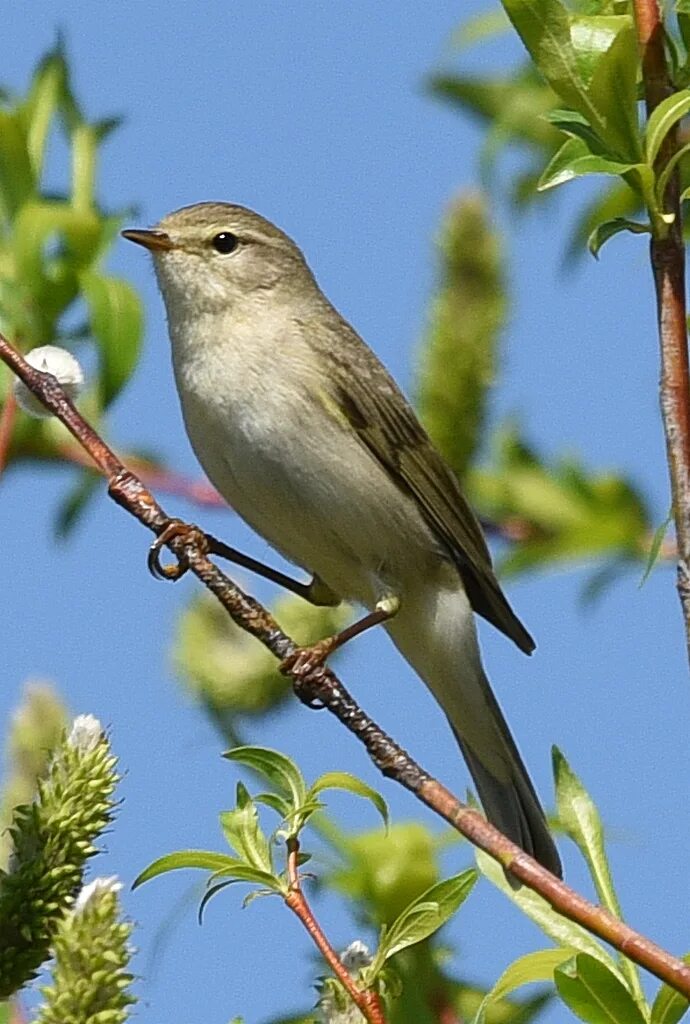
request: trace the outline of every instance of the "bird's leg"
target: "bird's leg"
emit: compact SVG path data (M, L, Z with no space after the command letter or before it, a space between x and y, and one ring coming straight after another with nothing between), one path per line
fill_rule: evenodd
M277 570L273 569L233 548L197 527L174 518L156 539L149 550L148 561L149 569L154 577L171 580L177 580L185 573L188 567L183 561L170 565L163 565L160 560L160 551L173 536L187 535L198 543L206 553L218 555L286 589L314 605L321 606L335 606L341 603L341 599L315 574L308 584L297 581Z
M280 669L284 674L300 677L306 676L329 657L333 652L355 637L395 616L400 606L400 599L394 595L388 595L378 600L374 610L344 629L307 647L298 648L281 662Z
M241 566L295 594L314 605L321 606L336 606L341 603L341 598L336 594L315 574L308 583L302 583L229 546L211 535L206 534L209 552Z

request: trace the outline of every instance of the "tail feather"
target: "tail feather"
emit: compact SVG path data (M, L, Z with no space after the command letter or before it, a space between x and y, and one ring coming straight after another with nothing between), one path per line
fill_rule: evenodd
M561 863L538 798L501 710L482 668L473 616L467 596L455 577L446 577L406 592L399 613L386 627L397 647L427 685L445 712L475 782L483 807L490 822L555 875L562 877Z
M457 731L453 729L475 784L488 820L532 857L558 877L562 877L562 868L559 856L547 826L544 814L524 766L520 760L514 763L514 772L506 782L497 779L463 741Z

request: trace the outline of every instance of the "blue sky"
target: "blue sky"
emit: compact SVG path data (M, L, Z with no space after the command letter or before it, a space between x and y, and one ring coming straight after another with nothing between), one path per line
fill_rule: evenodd
M433 244L441 215L456 190L477 183L478 130L424 94L424 74L450 62L449 37L460 17L482 8L478 3L432 5L349 3L139 3L35 2L16 6L4 29L2 82L22 90L36 61L63 29L80 95L90 116L124 113L125 123L108 144L101 173L102 195L110 206L138 203L141 223L150 223L181 204L210 198L246 203L280 224L301 244L325 291L405 385L410 381L434 275ZM173 587L154 582L144 568L148 535L103 497L68 545L55 545L51 517L68 480L62 471L17 471L1 481L0 524L6 552L0 571L6 603L0 626L4 670L0 712L7 717L27 677L54 679L73 712L95 712L108 726L124 772L123 805L97 871L131 880L152 858L182 846L220 847L216 813L230 804L236 778L212 730L175 685L168 656L175 618L194 588L192 580ZM582 574L572 570L514 584L510 596L540 645L533 659L523 658L493 630L481 628L486 666L541 793L550 802L550 744L557 742L595 795L613 837L610 857L629 921L680 954L690 948L686 909L687 883L690 688L672 572L659 570L641 590L632 575L615 584L593 611L577 607ZM584 190L576 187L544 212L518 220L496 199L494 214L506 231L514 302L492 413L520 415L532 440L547 453L576 452L591 466L621 468L640 484L661 522L670 504L656 393L658 366L653 299L645 241L623 237L567 275L559 267L565 232ZM233 895L215 902L199 929L187 878L170 878L126 896L127 911L137 923L138 1020L221 1023L241 1013L250 1023L309 1004L314 971L308 940L276 901L260 901L244 912ZM370 713L428 768L462 794L468 779L452 739L432 701L382 634L359 640L342 661L343 677ZM124 445L153 447L184 473L198 472L183 431L170 371L165 324L151 269L140 251L122 241L109 265L140 288L147 309L146 349L136 377L113 411L111 435ZM381 787L397 820L414 816L434 824L406 793L377 778L361 751L335 722L296 707L262 727L253 739L296 755L306 773L346 767ZM484 885L451 926L462 974L490 984L516 954L547 945L539 933ZM261 558L269 550L227 513L206 513L167 499L169 510L196 519ZM320 908L324 923L338 947L358 936L358 928L335 900ZM467 57L467 65L498 67L518 51L507 42ZM339 801L345 823L373 826L371 813ZM564 842L566 874L575 885L585 884L581 867ZM456 846L445 861L449 872L467 863L467 852ZM250 586L263 598L272 590L253 579Z

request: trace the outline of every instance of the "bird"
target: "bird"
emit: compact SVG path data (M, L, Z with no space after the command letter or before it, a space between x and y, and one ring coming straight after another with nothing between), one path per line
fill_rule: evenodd
M309 665L373 624L382 624L395 646L435 697L455 734L488 820L556 876L562 877L561 863L539 799L482 666L474 613L490 622L527 654L536 644L510 606L498 582L482 531L454 476L385 366L323 294L298 245L272 222L244 206L223 202L201 202L173 211L152 228L129 228L121 234L150 251L167 316L174 376L189 441L205 473L232 509L291 563L310 574L310 583L295 582L275 571L265 571L314 604L335 605L348 599L368 611L357 623L305 653Z

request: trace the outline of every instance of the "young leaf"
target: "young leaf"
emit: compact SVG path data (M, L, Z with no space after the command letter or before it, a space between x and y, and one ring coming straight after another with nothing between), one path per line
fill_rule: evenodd
M577 63L578 73L589 89L597 68L621 31L631 26L630 15L584 14L574 13L570 19L570 36Z
M574 1013L589 1024L646 1024L644 1016L628 990L617 977L597 959L582 953L554 971L554 979L557 990L563 1001Z
M279 794L288 798L293 809L301 806L306 801L307 789L303 776L294 761L285 755L274 750L255 746L243 746L234 748L223 755L226 759L242 764L263 776L273 785Z
M621 910L615 891L605 850L602 822L597 808L578 776L573 771L559 748L552 746L552 759L559 821L568 836L576 843L586 860L600 899L604 906L617 917L621 917Z
M238 781L237 788L237 804L234 810L221 813L220 818L222 830L229 844L242 860L251 866L265 872L273 874L273 867L269 843L260 826L256 807L244 785Z
M582 138L570 137L554 156L540 177L537 187L539 191L544 191L584 175L597 173L620 176L632 170L644 168L642 164L624 163L591 153Z
M552 981L555 969L576 954L576 950L568 947L540 950L518 958L503 972L491 990L486 994L477 1011L472 1024L485 1024L487 1012L493 1004L504 998L523 985L539 982Z
M606 242L617 234L626 231L636 234L651 233L652 229L650 224L637 222L619 217L600 224L592 231L587 240L587 246L591 254L598 259L599 251Z
M650 115L645 131L645 148L646 158L649 164L654 164L664 140L675 124L690 112L690 89L684 89L668 97L659 104Z
M593 131L587 120L579 112L559 109L552 109L545 115L546 119L565 134L581 139L585 144L589 152L599 155L605 155L605 148L603 143Z
M637 78L639 63L636 33L630 16L621 17L622 26L610 46L598 61L589 88L589 95L601 118L603 124L598 133L612 151L625 160L636 162L642 159L637 102Z
M143 312L139 296L127 282L91 271L80 274L79 281L88 308L92 333L97 341L100 367L100 396L103 409L109 405L132 375L139 357L143 332Z
M136 888L153 878L168 872L175 870L191 868L197 868L214 872L219 872L241 864L241 862L225 854L210 851L196 850L182 850L164 856L155 860L133 881L132 888Z
M27 98L23 105L22 112L27 140L27 149L35 177L39 181L43 167L43 161L46 142L51 123L60 103L66 72L64 56L57 47L49 52L41 61L33 77Z
M663 542L669 527L673 520L673 509L671 509L666 518L657 528L654 533L650 547L647 563L639 585L641 587L645 584L650 575L659 556Z
M378 950L370 969L371 980L377 976L386 961L402 950L427 938L438 930L458 909L468 896L477 880L477 872L473 869L468 869L462 873L440 882L428 889L405 909L381 936Z
M255 803L261 803L273 809L283 819L287 818L290 814L290 805L288 801L274 793L265 792L265 793L256 794L252 797Z
M346 791L362 797L370 801L378 811L387 827L389 823L388 808L386 802L378 792L358 778L350 773L333 771L322 774L312 785L307 798L308 800L327 789L337 789Z
M6 220L11 220L20 208L35 192L36 182L27 146L26 135L19 116L12 112L0 110L0 207Z
M482 874L499 889L542 929L545 934L560 946L571 947L601 961L609 970L620 977L617 965L610 955L585 929L564 917L552 908L543 897L523 886L515 890L506 880L504 872L494 859L478 849L475 854L478 866Z
M664 983L659 989L652 1005L650 1024L678 1024L690 1007L690 1002L675 989ZM683 958L685 962L690 964L690 954L686 954Z
M588 93L587 84L580 73L577 56L572 43L570 21L567 9L557 0L503 0L503 6L539 70L565 104L580 112L592 126L596 134L602 136L602 120Z

